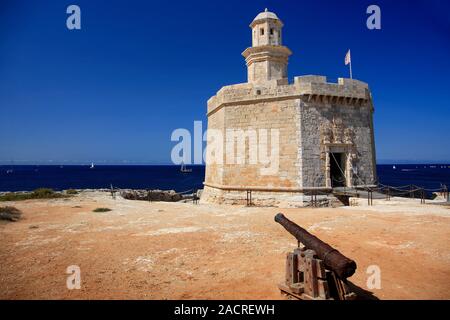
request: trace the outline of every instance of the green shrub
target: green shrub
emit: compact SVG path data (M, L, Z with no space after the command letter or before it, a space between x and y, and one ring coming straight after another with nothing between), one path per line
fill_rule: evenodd
M65 191L65 193L70 195L74 195L78 194L78 191L74 189L69 189Z
M16 208L14 207L8 206L4 206L6 207L0 207L0 220L5 220L14 222L20 219L22 212Z
M54 190L47 188L39 188L30 193L17 193L11 192L0 196L0 201L18 201L32 199L46 199L61 198L66 196L60 193L56 193Z
M107 212L112 211L111 209L107 208L97 208L92 211L94 212Z
M32 198L52 198L56 196L56 195L53 189L47 188L37 188L39 189L35 189L32 193Z
M16 201L25 200L29 199L30 195L28 194L26 194L14 193L11 192L0 196L0 201Z

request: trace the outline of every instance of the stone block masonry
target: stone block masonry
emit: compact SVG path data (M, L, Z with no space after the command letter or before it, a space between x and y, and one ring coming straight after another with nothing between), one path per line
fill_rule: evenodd
M292 84L286 79L288 58L291 54L290 50L281 44L281 31L283 24L274 13L266 11L259 14L251 24L253 46L244 51L248 72L248 82L223 87L207 102L208 128L223 132L222 145L233 145L233 150L225 150L222 161L207 163L202 202L241 204L245 203L248 189L252 191L252 199L255 204L289 207L307 205L310 197L305 194L314 190L321 193L321 197L333 202L332 189L339 186L353 187L373 185L376 181L375 152L373 125L373 103L368 84L358 80L341 78L335 83L328 82L325 76L309 75L295 77ZM261 169L267 168L268 164L252 161L252 147L263 144L268 147L268 154L274 145L278 142L277 171L272 174L261 174ZM252 136L247 132L273 132L278 132L278 141L261 141L261 135ZM241 150L229 141L236 138L242 142ZM230 154L238 155L239 161L227 161ZM243 133L231 137L225 133L230 131Z

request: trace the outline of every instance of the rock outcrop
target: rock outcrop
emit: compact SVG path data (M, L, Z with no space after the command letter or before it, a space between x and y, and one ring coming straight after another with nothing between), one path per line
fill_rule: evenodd
M159 201L170 202L175 202L179 201L183 199L182 195L173 190L123 190L119 192L123 198L131 200Z

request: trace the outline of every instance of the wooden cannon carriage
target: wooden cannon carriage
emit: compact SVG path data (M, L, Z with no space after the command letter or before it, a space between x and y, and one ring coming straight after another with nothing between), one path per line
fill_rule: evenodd
M352 260L344 256L338 251L305 230L288 219L282 213L275 215L275 221L279 223L298 240L299 247L287 254L286 263L286 274L285 281L279 284L279 288L283 294L287 295L290 299L311 300L352 300L356 298L356 294L351 292L347 284L347 278L354 274L356 267L356 263Z

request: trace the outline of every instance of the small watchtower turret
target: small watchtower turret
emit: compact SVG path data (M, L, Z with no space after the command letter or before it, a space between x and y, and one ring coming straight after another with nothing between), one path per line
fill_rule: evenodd
M277 17L275 13L268 12L266 7L264 12L259 13L255 18L250 25L250 27L252 30L252 45L253 47L265 45L281 45L281 31L283 24L281 20Z
M248 69L248 82L261 82L280 79L287 78L287 68L288 58L292 53L288 48L282 45L282 30L283 24L276 14L265 9L265 11L258 14L250 25L252 32L252 47L247 48L242 54L245 58Z

